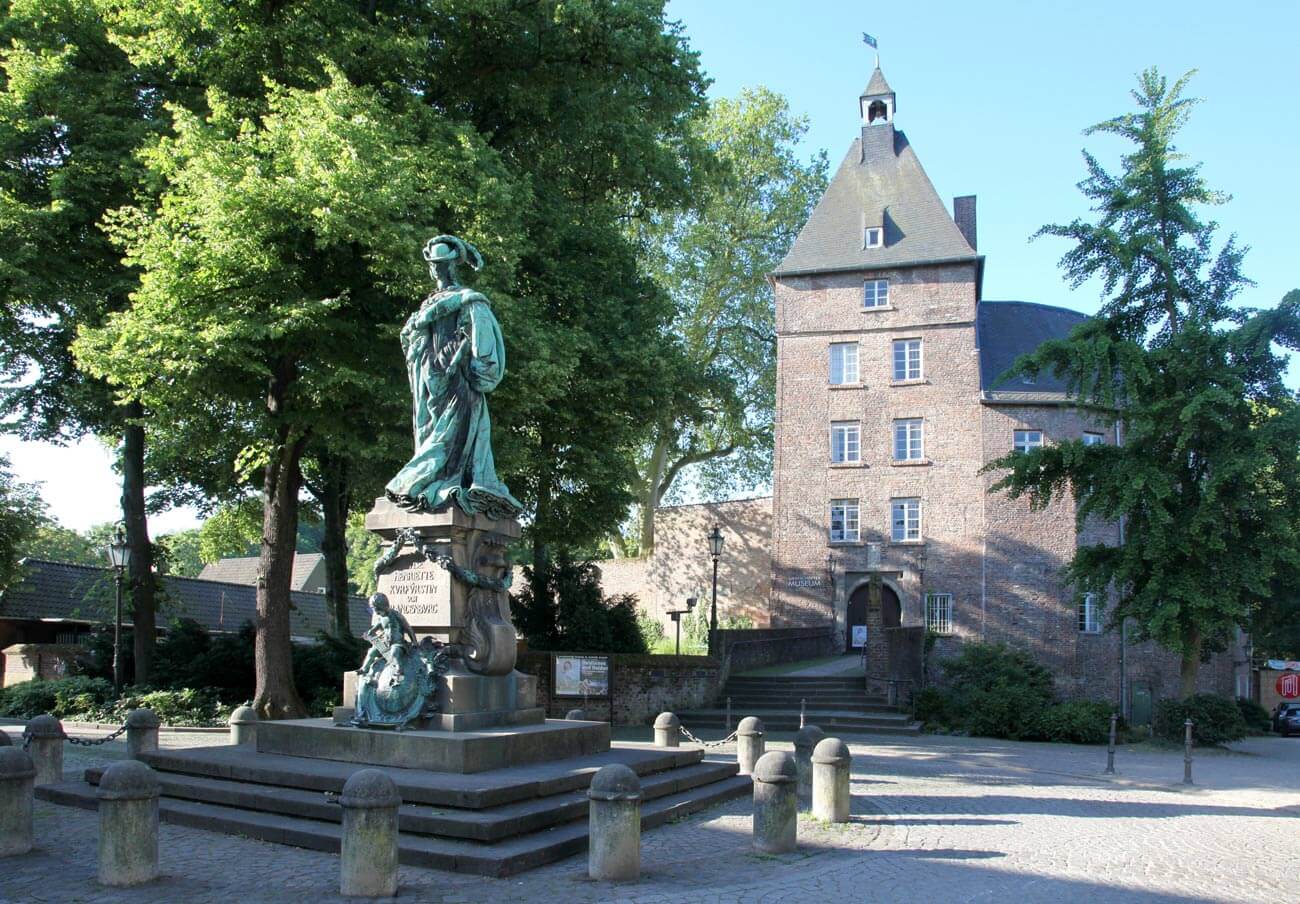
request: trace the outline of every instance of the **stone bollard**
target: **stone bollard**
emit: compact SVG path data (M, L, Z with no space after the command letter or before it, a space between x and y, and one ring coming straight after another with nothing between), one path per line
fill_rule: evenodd
M140 754L157 752L159 748L159 728L161 721L153 711L147 708L139 708L131 711L126 721L127 729L126 735L128 757L132 759L140 759Z
M36 771L32 761L26 752L11 746L0 747L0 857L23 854L32 849L34 784Z
M838 738L828 737L818 743L812 754L813 781L812 802L812 812L815 817L831 823L841 823L849 821L850 803L850 777L851 755L847 744Z
M585 710L579 708L568 711L565 716L565 720L578 721L587 721L587 716Z
M588 870L590 879L620 881L636 880L640 875L640 824L641 791L639 777L626 765L614 763L601 767L594 776L588 791L589 805L589 837Z
M675 748L680 746L680 721L676 715L670 712L663 712L656 719L654 723L654 732L655 746Z
M63 745L66 738L61 722L53 716L47 714L38 716L28 722L25 733L30 740L28 749L36 770L35 785L45 785L63 781Z
M232 713L229 720L230 732L230 745L246 746L256 749L257 728L259 719L255 709L250 706L243 705L236 708Z
M788 752L772 751L764 754L755 764L753 775L753 847L761 853L783 853L795 850L797 843L797 804L796 793L797 771L794 758Z
M398 814L401 798L396 785L388 775L376 769L362 769L352 774L344 785L339 801L343 808L340 889L342 895L364 897L391 897L397 894L398 846Z
M764 723L756 717L747 717L741 720L737 728L737 757L739 774L752 775L757 760L764 754L765 743L764 738Z
M794 738L795 756L797 771L797 795L801 803L810 803L812 792L812 753L817 744L827 736L817 725L808 724L799 729Z
M110 886L129 886L145 883L157 878L159 871L159 814L158 801L162 787L152 768L137 760L124 760L112 764L102 774L97 790L99 817L98 876L100 883Z

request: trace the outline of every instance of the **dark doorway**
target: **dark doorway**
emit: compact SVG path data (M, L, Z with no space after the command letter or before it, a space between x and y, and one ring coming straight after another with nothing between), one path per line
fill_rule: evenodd
M891 587L882 583L880 587L880 605L877 610L871 606L871 584L863 584L850 595L846 611L845 652L860 652L863 645L861 634L865 627L868 643L873 647L883 640L880 631L884 628L899 627L901 623L901 604L897 595ZM855 627L858 627L858 637L855 643Z

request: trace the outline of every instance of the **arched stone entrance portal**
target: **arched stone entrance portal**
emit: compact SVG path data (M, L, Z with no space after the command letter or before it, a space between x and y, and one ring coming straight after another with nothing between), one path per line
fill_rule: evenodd
M884 662L874 655L876 651L885 651L882 629L901 626L901 603L895 590L883 581L879 587L879 606L872 606L872 585L868 582L860 585L851 594L847 605L846 618L845 652L860 652L863 644L862 629L866 629L866 639L869 646L869 659L873 662ZM855 640L855 627L858 635Z

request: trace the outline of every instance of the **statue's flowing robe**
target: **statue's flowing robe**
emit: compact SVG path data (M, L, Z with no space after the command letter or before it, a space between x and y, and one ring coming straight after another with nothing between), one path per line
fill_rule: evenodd
M414 456L385 487L389 497L406 508L434 512L455 504L467 512L500 519L516 516L522 507L496 475L491 445L490 421L485 395L498 385L505 373L505 351L501 330L485 296L467 289L458 288L431 295L402 329L402 343L407 362L413 402Z

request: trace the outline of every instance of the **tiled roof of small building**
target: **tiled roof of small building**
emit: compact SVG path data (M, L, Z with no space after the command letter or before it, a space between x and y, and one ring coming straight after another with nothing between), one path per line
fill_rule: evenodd
M226 558L214 563L206 564L198 576L200 580L219 581L240 584L255 585L259 563L259 556ZM295 553L291 584L292 590L313 590L307 585L313 573L324 558L321 553Z
M23 578L0 594L0 619L29 620L57 620L105 624L113 619L115 574L109 568L27 559L23 566ZM177 618L190 618L211 631L235 632L256 616L255 586L165 575L159 577L165 600L161 600L155 623L160 627ZM291 591L290 631L294 637L313 638L327 627L324 594ZM358 635L369 626L370 612L365 600L354 596L349 598L350 628ZM130 623L129 602L124 610L124 623Z
M880 141L867 141L867 159L863 159L863 139L855 140L795 243L773 275L777 276L843 270L864 270L939 261L976 260L976 254L958 228L903 133L889 125L868 126L863 130L881 129ZM863 228L872 225L884 226L883 247L864 248Z
M980 356L981 390L1005 401L1027 401L1049 395L1064 399L1065 382L1052 373L1041 373L1032 384L1019 376L998 384L998 378L1008 370L1019 356L1033 351L1047 340L1065 338L1074 327L1087 319L1086 315L1071 309L1021 301L983 301L978 304L977 334Z

